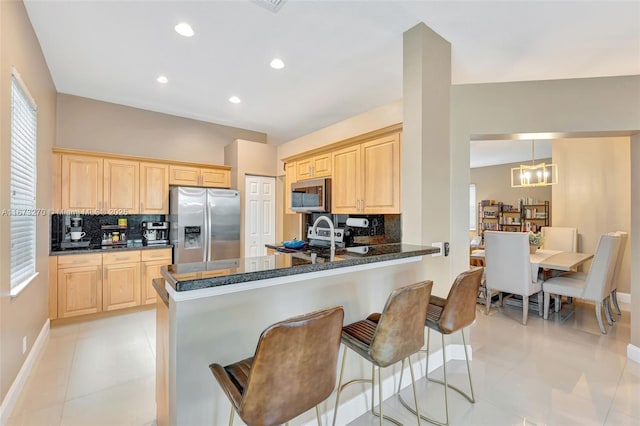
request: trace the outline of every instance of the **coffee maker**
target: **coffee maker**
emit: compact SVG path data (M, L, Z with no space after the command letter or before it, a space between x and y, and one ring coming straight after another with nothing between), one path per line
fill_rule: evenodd
M145 245L169 245L169 222L163 221L161 222L142 222L143 240Z
M79 248L88 247L90 244L90 240L83 238L87 235L83 230L83 218L79 217L73 217L66 215L64 217L64 237L61 243L61 248Z

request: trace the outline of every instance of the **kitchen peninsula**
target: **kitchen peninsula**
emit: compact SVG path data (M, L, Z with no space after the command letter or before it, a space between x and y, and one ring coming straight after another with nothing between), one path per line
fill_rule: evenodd
M217 385L207 366L214 362L225 365L253 355L261 332L270 325L289 317L331 306L342 305L345 310L345 323L352 322L372 312L381 311L390 292L395 288L429 278L422 256L438 252L437 248L402 244L386 244L337 251L333 261L320 257L297 253L189 264L171 265L161 270L166 281L154 280L154 286L160 295L157 307L156 378L157 425L208 424L227 424L230 403ZM345 410L341 410L338 424L343 424L351 417L366 411L365 398L352 399L366 389L355 387L344 399ZM348 360L348 371L360 373L368 370L355 356ZM295 420L293 424L302 424L316 415L310 412ZM332 403L328 401L320 407L329 420ZM390 367L386 374L394 374Z

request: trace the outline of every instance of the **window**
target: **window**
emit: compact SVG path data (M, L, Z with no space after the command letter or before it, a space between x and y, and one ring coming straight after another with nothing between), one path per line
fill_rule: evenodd
M476 188L475 184L470 184L469 190L470 210L470 231L476 231L476 225L477 215L476 210L477 206L476 199Z
M12 69L11 88L11 148L10 181L10 227L11 249L10 277L11 283L11 295L15 296L33 280L37 274L35 268L36 254L36 149L37 107L17 72Z

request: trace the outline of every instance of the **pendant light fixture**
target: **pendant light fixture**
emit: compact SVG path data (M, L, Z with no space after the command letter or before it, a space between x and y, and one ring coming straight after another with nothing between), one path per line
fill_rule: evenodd
M518 167L511 168L511 187L538 187L556 184L558 179L558 171L557 164L549 164L543 163L535 164L534 148L535 142L533 139L531 142L532 157L530 165L522 164Z

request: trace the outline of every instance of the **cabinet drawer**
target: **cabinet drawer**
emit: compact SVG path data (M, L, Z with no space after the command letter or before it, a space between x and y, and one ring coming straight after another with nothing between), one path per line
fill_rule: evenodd
M111 264L125 263L136 262L140 262L140 253L139 249L134 251L125 251L113 253L102 253L102 260L104 265Z
M100 266L102 263L102 254L98 253L94 254L88 254L68 255L58 256L58 268L72 267L83 266Z
M167 260L167 263L171 263L172 255L172 248L167 248L165 249L159 249L141 250L141 259L144 263L144 261L162 260Z

